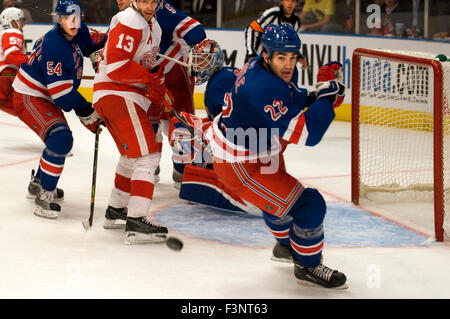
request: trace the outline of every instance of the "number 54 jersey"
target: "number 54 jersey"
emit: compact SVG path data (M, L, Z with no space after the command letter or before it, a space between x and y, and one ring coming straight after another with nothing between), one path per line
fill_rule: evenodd
M132 8L128 8L120 12L112 18L107 41L103 50L98 72L95 77L93 103L95 103L103 97L109 95L115 95L123 97L136 103L146 112L152 102L145 96L147 89L147 84L152 81L149 70L155 66L159 46L161 41L161 29L154 16L149 23L136 11Z

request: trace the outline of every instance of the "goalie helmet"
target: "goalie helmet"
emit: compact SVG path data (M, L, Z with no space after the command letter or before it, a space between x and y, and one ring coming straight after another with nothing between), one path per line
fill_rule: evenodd
M270 57L272 57L273 52L292 52L296 53L300 56L301 41L298 35L290 24L285 24L277 25L273 24L269 24L264 30L262 37L262 43L264 48Z
M221 70L223 66L224 62L224 54L219 45L216 41L210 39L206 39L194 46L191 50L190 55L191 67L192 75L195 76L195 85L200 85L208 81L216 71Z
M20 19L24 19L25 21L25 16L24 12L20 9L15 7L9 7L2 11L1 15L0 16L1 24L3 29L7 29L14 28L11 21L15 21L17 25L17 29L19 27L19 23Z

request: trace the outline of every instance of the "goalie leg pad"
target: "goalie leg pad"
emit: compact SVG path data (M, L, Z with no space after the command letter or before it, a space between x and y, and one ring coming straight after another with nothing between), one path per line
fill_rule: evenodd
M182 199L192 202L200 204L237 212L243 212L259 216L262 214L261 210L249 203L241 199L228 189L227 189L225 185L219 181L217 176L213 170L190 165L186 165L184 171L179 197Z

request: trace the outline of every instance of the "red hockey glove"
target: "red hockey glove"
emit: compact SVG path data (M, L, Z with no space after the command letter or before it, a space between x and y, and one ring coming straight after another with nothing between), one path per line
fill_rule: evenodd
M339 107L343 102L345 95L345 86L342 82L342 65L338 62L333 61L328 63L320 68L317 77L316 92L317 99L323 98L327 98L332 104L334 108Z
M107 33L103 33L99 31L94 28L89 27L89 32L91 37L93 41L97 44L101 43L107 35Z
M150 81L148 84L148 90L146 94L146 97L153 103L151 104L159 105L162 103L164 96L166 92L165 82L164 69L157 66L151 71L150 72L152 76Z
M338 62L333 61L328 63L320 68L318 72L317 78L317 82L322 82L332 80L339 80L337 81L342 82L342 64Z

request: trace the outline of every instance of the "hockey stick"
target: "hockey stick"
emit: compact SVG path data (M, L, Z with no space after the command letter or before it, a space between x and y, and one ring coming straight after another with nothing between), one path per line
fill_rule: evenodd
M34 4L28 3L28 1L22 1L23 5L29 8L34 9L42 13L52 16L56 17L57 15L56 13L52 12L49 11L41 8L37 5L38 0L36 0Z
M174 117L179 121L181 125L187 129L193 138L194 139L200 143L203 149L207 151L210 155L212 155L211 150L208 144L205 143L202 139L202 138L195 134L194 127L193 127L187 123L185 119L169 104L171 103L167 103L165 106Z
M158 53L156 54L160 57L171 61L185 67L189 69L190 68L190 64L189 63L185 63L173 58L167 56L160 53Z
M102 129L99 125L96 132L95 141L94 156L93 165L92 180L91 193L90 208L90 212L88 220L82 221L82 223L86 231L87 231L91 228L93 220L94 208L95 198L96 178L97 172L98 152L99 136Z

